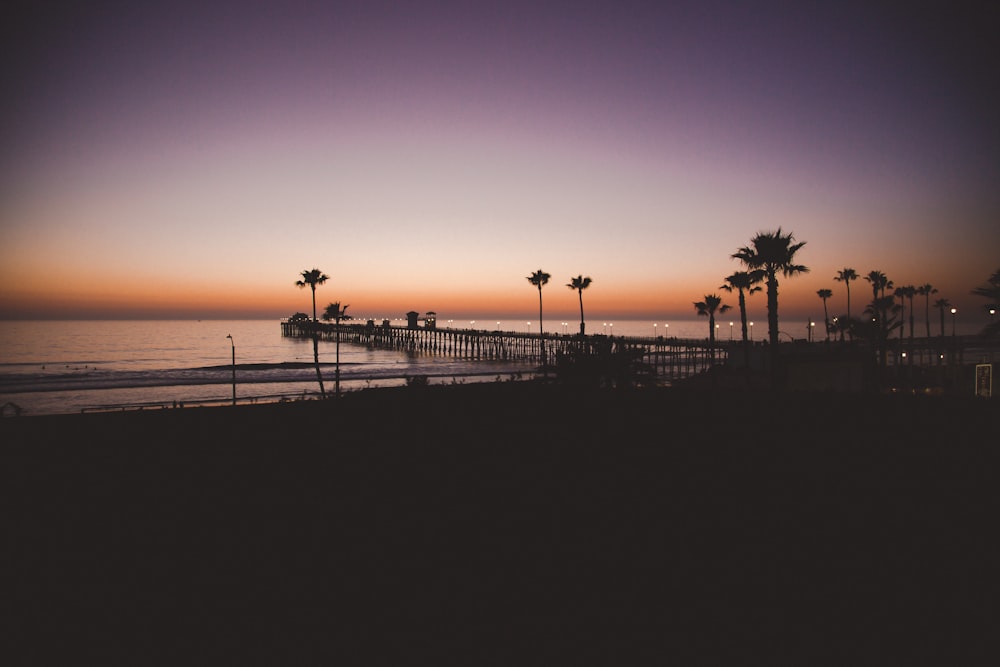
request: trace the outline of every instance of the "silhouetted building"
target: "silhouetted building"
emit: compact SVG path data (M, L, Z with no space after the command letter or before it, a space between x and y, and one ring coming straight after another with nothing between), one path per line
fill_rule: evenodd
M415 311L411 311L406 314L407 318L408 328L413 329L418 328L418 323L419 313Z
M425 322L425 328L430 329L436 329L436 312L432 311L428 311L426 314L424 322Z

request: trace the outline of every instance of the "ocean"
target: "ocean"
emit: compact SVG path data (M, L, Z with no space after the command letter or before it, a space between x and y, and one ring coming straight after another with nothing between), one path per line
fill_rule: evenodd
M14 413L33 415L231 403L233 391L233 355L235 350L236 399L239 404L319 397L311 340L282 337L279 320L105 321L0 321L0 402L5 416ZM405 385L409 376L426 375L431 384L494 381L532 377L532 364L455 358L377 349L342 342L340 348L341 391ZM587 333L619 336L707 338L708 320L663 321L587 320ZM438 328L537 332L537 322L481 317L458 320L437 319ZM334 392L336 350L333 342L319 342L321 371L327 393ZM717 336L720 342L741 337L738 319L720 318ZM580 322L555 320L544 322L547 333L577 333ZM755 341L766 338L766 322L756 322L752 335Z
M236 396L239 403L319 397L311 340L283 337L278 320L0 321L0 402L5 414L43 415L102 410L151 408L231 403L232 399L234 350L236 371ZM341 342L340 351L341 391L405 385L409 376L426 375L431 384L504 380L528 377L535 368L527 363L462 359L375 349ZM646 322L587 322L588 333L622 336L648 336L657 335L705 337L707 329L705 320L686 323ZM526 331L529 323L480 317L474 321L438 321L439 327ZM322 375L327 393L334 392L336 350L333 342L318 343ZM548 332L578 331L579 322L545 324Z

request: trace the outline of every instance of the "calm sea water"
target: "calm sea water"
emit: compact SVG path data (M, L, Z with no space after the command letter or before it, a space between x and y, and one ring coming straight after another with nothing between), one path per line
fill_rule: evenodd
M224 403L232 400L233 339L236 359L237 400L242 403L319 396L310 340L283 337L277 320L201 321L0 321L0 405L15 404L27 415L70 413L96 409L183 404ZM340 343L341 391L403 385L408 377L425 374L432 383L491 381L531 376L531 364L416 355ZM680 321L597 320L587 320L587 333L621 336L707 338L707 319ZM537 322L483 317L465 320L437 320L440 328L537 332ZM334 390L335 343L320 342L321 370L328 393ZM741 337L738 319L718 319L718 340ZM555 320L545 322L546 332L574 334L580 323ZM757 341L766 338L766 322L756 322L751 336ZM781 329L796 332L794 322L785 322ZM800 337L806 337L806 324L802 321Z
M311 340L282 337L278 320L223 321L0 321L0 406L12 402L28 415L68 413L114 406L150 406L227 402L232 400L233 344L235 348L237 395L239 403L319 396ZM432 383L492 381L531 372L531 365L416 355L340 343L341 391L406 384L406 376L427 375ZM334 391L336 344L319 342L321 370L327 392Z
M0 406L12 402L28 415L68 413L109 408L231 402L233 350L235 344L237 397L239 403L319 396L311 340L282 337L278 320L153 321L0 321ZM406 384L407 376L427 375L431 383L472 382L530 376L533 367L529 364L415 355L340 343L341 391ZM599 321L587 321L587 333L621 336L651 336L706 337L707 322ZM537 323L483 317L469 320L438 320L438 327L537 332ZM321 342L319 349L322 375L327 392L334 391L335 343ZM580 323L555 320L544 327L551 333L576 333Z

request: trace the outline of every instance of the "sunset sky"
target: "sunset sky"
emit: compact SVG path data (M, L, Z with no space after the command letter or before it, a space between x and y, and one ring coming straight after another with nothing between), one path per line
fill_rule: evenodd
M843 285L832 280L838 269L883 270L897 285L931 283L965 313L980 305L968 292L1000 268L1000 135L996 41L986 17L953 2L915 14L900 3L574 2L181 2L98 2L27 14L5 27L0 135L0 317L281 317L310 308L308 294L293 285L302 270L318 267L331 277L316 295L321 306L340 299L358 314L400 317L408 310L437 311L440 318L536 314L538 293L525 278L539 268L553 275L544 292L546 312L557 318L578 312L577 296L563 285L580 273L594 279L583 300L595 317L695 317L692 305L741 266L729 256L759 231L781 228L807 243L798 258L812 273L781 283L782 313L822 313L816 289L831 288L831 314L845 310ZM862 279L852 284L852 304L863 304L871 288Z

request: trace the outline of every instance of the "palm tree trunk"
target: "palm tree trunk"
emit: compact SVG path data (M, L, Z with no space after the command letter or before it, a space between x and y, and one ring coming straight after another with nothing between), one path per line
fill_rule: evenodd
M539 318L540 340L540 344L541 362L543 366L543 373L545 368L547 361L546 357L545 340L543 322L542 291L540 283L538 287L539 295Z
M709 340L710 362L711 360L710 369L714 367L715 355L715 324L714 313L709 313Z
M582 297L582 289L578 290L581 316L580 331L580 335L582 338L585 334L585 328L584 313Z
M829 322L827 306L827 302L825 298L823 299L824 311L824 319L826 335L825 341L829 342Z
M779 339L778 320L778 281L774 272L769 272L767 283L767 302L769 333L769 341L772 346L776 347Z
M318 359L318 331L315 327L315 323L314 322L313 334L314 364L318 382L320 389L321 397L325 399L325 390Z
M930 323L929 310L929 299L930 293L928 292L926 297L925 308L925 317L926 331L926 335L928 339L931 337Z
M848 323L850 323L851 314L850 297L850 289L849 285L851 280L846 280L845 283L847 287L847 311Z
M741 321L742 337L744 356L744 367L746 379L749 387L750 367L750 356L751 348L748 333L748 329L746 311L745 296L744 292L741 288L739 291L739 305L741 316Z

